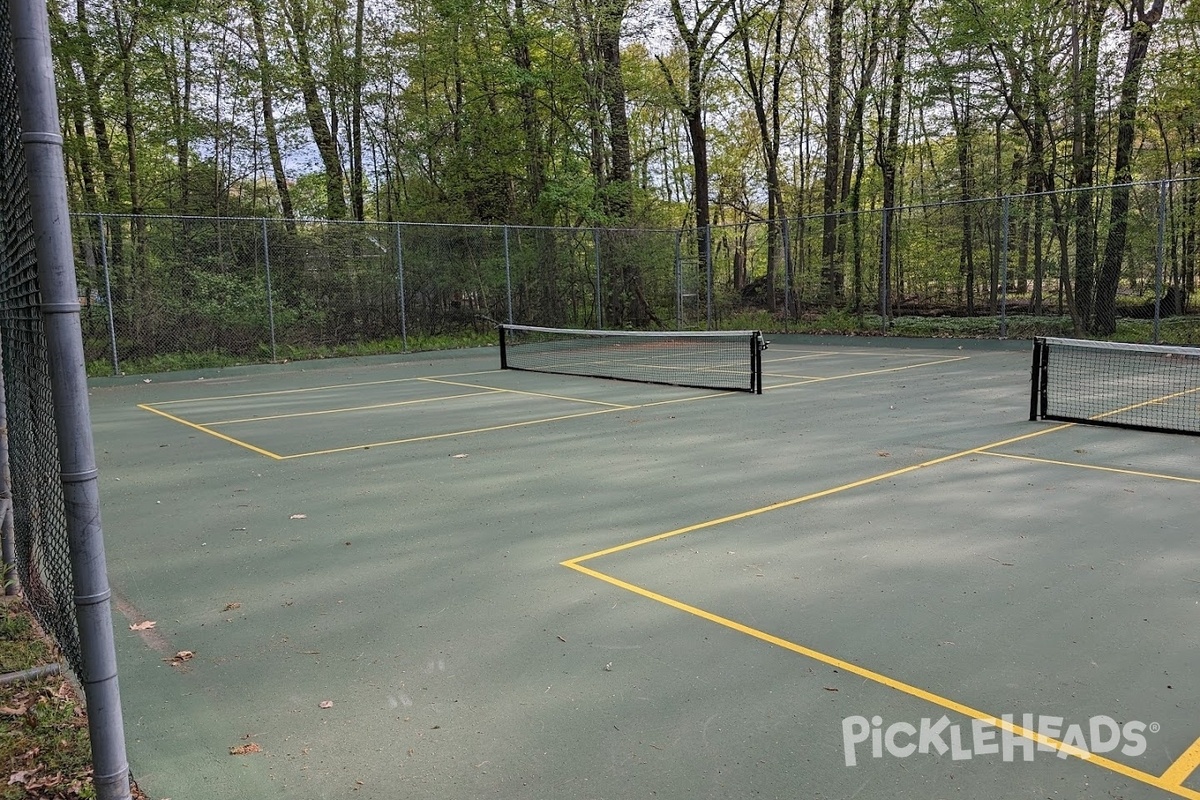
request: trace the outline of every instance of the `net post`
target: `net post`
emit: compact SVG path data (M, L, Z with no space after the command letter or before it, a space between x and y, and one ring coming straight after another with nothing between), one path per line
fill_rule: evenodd
M1038 362L1042 359L1042 353L1043 343L1041 338L1034 337L1033 342L1033 366L1030 372L1030 422L1038 422L1038 376L1040 373L1038 366Z
M1037 422L1045 413L1046 365L1046 340L1041 337L1035 337L1033 341L1033 368L1030 377L1030 422Z
M506 338L506 326L502 324L498 326L498 328L500 351L500 359L501 369L508 369Z
M762 395L762 351L765 347L761 331L755 331L751 334L752 362L751 389L753 393Z

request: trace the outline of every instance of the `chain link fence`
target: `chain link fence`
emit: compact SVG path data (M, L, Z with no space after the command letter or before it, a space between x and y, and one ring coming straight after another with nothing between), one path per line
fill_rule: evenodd
M59 477L59 450L51 387L50 362L43 323L24 149L15 145L21 141L9 17L6 9L0 11L0 140L6 144L0 151L0 320L6 417L2 435L6 435L11 477L11 494L17 579L41 626L53 637L76 675L85 675L74 608L74 586L63 489Z
M754 328L785 332L856 332L901 335L1022 336L1045 333L1144 341L1200 342L1200 321L1193 315L1198 233L1196 182L1177 181L1041 195L1008 197L714 227L701 237L693 230L632 230L83 215L74 218L84 328L91 373L156 371L232 362L268 361L372 351L429 349L453 342L488 341L497 322L580 328L689 329ZM1112 216L1113 202L1127 203L1128 214Z

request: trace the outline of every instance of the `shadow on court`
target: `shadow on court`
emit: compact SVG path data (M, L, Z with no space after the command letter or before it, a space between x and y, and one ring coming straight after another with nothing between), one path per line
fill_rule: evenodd
M772 338L761 396L504 371L494 349L218 372L94 386L91 400L100 467L130 759L136 780L153 797L699 798L1200 797L1194 618L1200 610L1200 569L1191 517L1200 476L1193 438L1029 421L1029 353L1025 345ZM252 741L260 752L230 755Z

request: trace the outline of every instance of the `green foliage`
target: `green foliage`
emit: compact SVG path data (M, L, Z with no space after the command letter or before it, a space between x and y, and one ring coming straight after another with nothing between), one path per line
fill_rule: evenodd
M95 796L90 779L91 753L85 717L65 676L60 675L29 682L0 685L0 706L21 711L0 716L0 763L6 764L5 781L0 781L0 800L26 800L32 796L52 800L84 800ZM25 606L16 598L5 598L0 607L0 671L18 671L54 662L53 651L36 629ZM16 773L24 773L22 780L14 781L7 777Z

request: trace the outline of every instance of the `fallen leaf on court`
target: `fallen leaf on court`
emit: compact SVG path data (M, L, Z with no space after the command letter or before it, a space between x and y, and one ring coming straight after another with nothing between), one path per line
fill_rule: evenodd
M470 455L465 453L459 453L461 454L457 454L450 456L453 458L459 459L464 458L466 458Z
M141 622L129 625L130 631L140 631L152 629L156 626L156 621L145 620Z
M839 689L835 687L831 687L825 686L827 687L823 687L825 691L833 692L837 692L840 690Z
M238 602L230 602L224 607L223 611L227 611L234 610L241 608L242 603Z
M298 519L306 519L308 515L299 513L290 515L289 519L295 520Z
M194 652L189 650L180 650L171 658L163 660L169 663L173 666L177 666L194 658Z
M253 753L261 752L262 748L256 743L250 742L246 744L229 748L230 755L243 755Z
M878 451L877 454L880 457L888 457L890 456L890 452L886 451Z
M566 640L563 636L559 635L557 637L560 641L565 643L567 641Z
M324 709L328 709L333 707L333 702L330 700L324 700L319 703L319 708Z
M613 667L613 662L609 662L602 668L606 671L612 671Z

